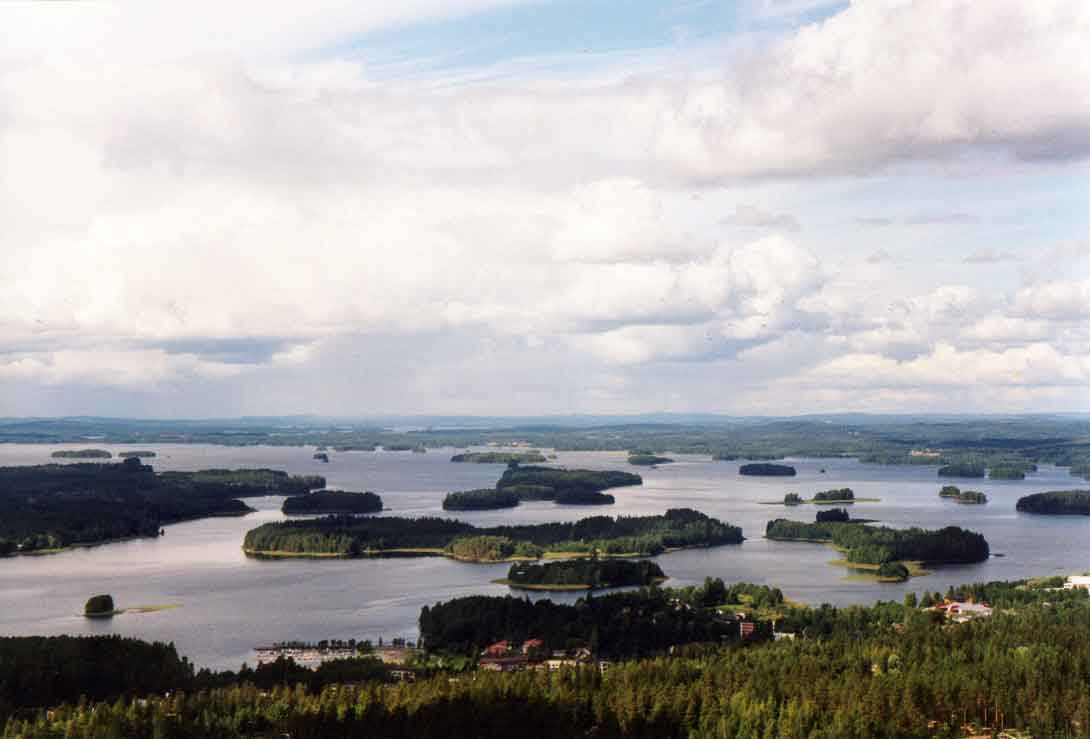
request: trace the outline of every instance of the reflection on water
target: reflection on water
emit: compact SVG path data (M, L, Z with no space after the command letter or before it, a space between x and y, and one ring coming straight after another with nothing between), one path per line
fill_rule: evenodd
M987 506L965 506L939 499L935 467L861 465L853 460L793 460L800 474L794 478L750 478L737 475L738 464L676 454L677 464L642 470L645 486L616 489L612 514L652 514L673 507L692 507L742 527L748 539L743 545L672 553L658 560L675 585L694 584L708 575L780 586L788 597L811 603L849 604L901 599L906 591L944 591L951 584L1090 570L1090 519L1037 517L1015 513L1016 498L1034 491L1081 487L1064 469L1046 467L1023 481L968 481L967 487L988 493ZM439 558L311 561L260 561L246 558L239 549L245 531L265 521L280 519L280 497L248 500L258 511L243 518L217 518L168 526L164 537L117 543L50 556L0 560L0 634L116 633L171 642L200 666L237 668L258 644L291 639L414 637L420 606L473 593L502 594L509 590L490 581L506 574L505 565L472 565ZM765 522L779 516L812 518L812 505L790 510L758 504L796 490L804 494L847 485L860 497L882 498L880 503L854 505L854 514L898 526L938 527L953 524L983 532L1000 557L978 565L942 568L930 576L895 585L843 580L845 571L825 564L837 555L825 546L763 540ZM192 470L210 467L271 467L295 473L324 473L332 487L380 492L391 515L444 515L440 503L446 491L491 486L502 472L502 465L450 464L451 449L423 454L375 452L332 453L329 465L312 460L313 448L158 445L159 458L150 461L159 470ZM449 514L481 525L569 520L604 512L535 501L507 511ZM111 592L121 606L181 602L179 609L90 621L79 616L87 596ZM558 462L569 466L628 469L624 453L560 453ZM0 465L45 463L56 446L0 445ZM549 594L555 600L574 601L578 594Z

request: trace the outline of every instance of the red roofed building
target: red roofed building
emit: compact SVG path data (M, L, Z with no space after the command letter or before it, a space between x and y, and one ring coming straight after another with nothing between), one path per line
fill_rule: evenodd
M512 650L511 643L505 640L489 646L482 652L482 656L491 657L503 657L508 655Z

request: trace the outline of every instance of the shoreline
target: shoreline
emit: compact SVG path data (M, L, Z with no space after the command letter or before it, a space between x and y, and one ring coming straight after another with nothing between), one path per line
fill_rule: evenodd
M909 575L905 578L883 577L876 574L881 565L849 562L845 557L826 561L827 565L855 570L855 574L846 575L844 579L862 580L885 583L905 582L916 577L923 577L933 574L933 570L926 569L924 561L919 560L896 560L896 562L903 565L908 569ZM773 541L810 543L823 545L841 554L846 554L847 550L837 546L829 539L817 539L789 538L765 536L764 538Z
M133 535L122 537L105 539L100 541L75 543L67 545L63 547L28 551L24 552L15 551L5 555L0 555L0 560L6 557L35 556L49 556L77 550L144 539L159 539L166 534L156 534L152 535ZM258 510L247 506L248 510L239 512L222 512L199 516L187 517L160 523L160 528L164 529L168 526L213 518L222 518L243 517Z

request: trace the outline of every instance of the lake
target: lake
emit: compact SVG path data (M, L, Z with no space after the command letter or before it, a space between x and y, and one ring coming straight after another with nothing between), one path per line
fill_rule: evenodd
M534 502L504 511L443 513L440 502L447 491L493 486L504 466L449 463L453 449L406 452L331 452L329 465L312 460L313 447L229 447L206 445L133 445L106 449L153 448L160 456L149 461L157 470L194 470L212 467L264 467L325 475L330 487L381 493L389 515L447 515L482 525L570 520L601 514L654 515L672 507L690 507L742 527L748 539L743 545L670 553L656 559L676 585L696 584L706 576L780 586L787 597L812 604L869 604L880 599L901 601L905 592L945 591L951 584L1090 571L1090 517L1037 517L1014 511L1018 497L1043 490L1090 487L1061 468L1045 466L1022 481L941 480L934 466L883 466L842 459L789 459L799 472L796 478L740 477L737 462L712 462L706 457L671 455L678 462L653 469L631 467L622 452L560 452L556 461L564 466L637 471L644 477L644 486L614 489L616 506L585 508ZM240 518L216 518L167 526L165 537L122 542L46 556L0 559L0 635L111 633L175 643L180 652L202 667L237 669L244 660L254 664L253 647L284 640L415 638L421 606L467 594L506 594L510 589L490 582L506 574L507 565L473 565L440 558L353 560L256 560L245 557L240 548L244 532L264 522L282 519L279 497L246 500L259 511ZM759 504L796 491L807 497L822 489L852 487L857 497L882 498L880 503L855 503L851 514L891 525L936 528L954 524L983 533L998 556L978 565L939 568L931 575L895 585L845 580L848 570L826 564L839 555L823 545L769 541L762 538L766 522L779 516L812 521L816 506L786 508ZM79 615L88 596L109 592L120 606L179 604L175 609L90 621ZM98 445L11 445L0 445L0 465L42 464L54 450ZM991 502L983 506L959 505L936 495L944 482L986 492ZM554 600L572 602L578 594L547 594Z

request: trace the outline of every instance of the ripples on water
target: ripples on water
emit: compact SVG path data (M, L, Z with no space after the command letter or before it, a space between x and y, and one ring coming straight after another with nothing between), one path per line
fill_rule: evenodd
M742 527L748 539L743 545L673 553L658 558L672 585L696 584L708 576L780 586L788 597L814 604L869 604L878 599L901 600L905 591L945 591L949 585L1090 570L1090 519L1029 516L1014 511L1016 499L1031 492L1088 486L1063 469L1046 466L1023 481L972 480L954 484L986 492L990 502L984 506L966 506L939 499L936 467L863 465L853 460L790 460L800 473L796 478L739 477L737 462L712 462L703 457L672 455L678 462L655 469L629 467L624 452L560 452L557 462L570 467L637 470L646 480L642 487L613 489L617 505L591 509L536 502L505 511L444 513L440 502L447 491L493 486L504 466L449 463L453 448L420 454L389 452L332 453L329 465L312 460L313 448L156 445L160 457L149 461L159 470L194 470L212 467L263 467L326 475L330 487L379 492L391 515L447 515L483 525L571 520L601 513L640 515L661 513L668 507L691 507ZM173 643L200 666L233 669L252 658L254 645L292 639L415 637L420 606L463 595L511 592L490 582L506 573L507 565L472 565L439 558L260 561L246 558L239 549L245 531L263 522L281 519L279 497L247 500L258 511L243 518L216 518L167 526L165 537L124 542L48 556L0 560L0 634L116 633ZM984 533L998 557L978 565L941 568L930 576L896 584L844 581L845 570L825 564L838 555L822 545L764 541L765 522L775 517L812 518L815 507L783 508L758 504L794 491L805 494L848 486L860 497L882 498L880 503L855 505L853 514L896 526L962 526ZM178 609L92 621L79 616L87 596L109 591L121 605L181 603ZM56 446L0 445L0 465L47 463ZM573 602L578 594L548 594L553 600Z

